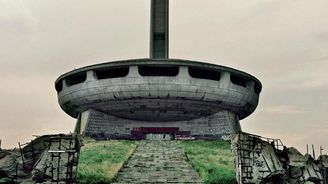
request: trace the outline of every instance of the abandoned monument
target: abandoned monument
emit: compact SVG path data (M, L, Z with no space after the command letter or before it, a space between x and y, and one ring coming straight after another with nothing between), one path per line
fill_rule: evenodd
M241 130L239 121L250 115L257 107L261 90L261 84L259 80L250 74L231 68L207 63L177 59L169 59L169 9L169 0L152 0L151 11L150 42L150 58L110 62L83 67L61 75L55 82L55 86L58 93L58 100L61 107L66 113L77 120L76 131L85 135L101 139L119 138L124 139L144 139L149 134L165 134L171 137L178 136L190 136L200 139L219 139L223 136L232 134Z
M240 184L260 184L271 183L302 184L309 182L320 184L328 184L328 155L322 155L318 158L313 158L308 154L304 156L294 148L288 148L278 139L271 139L242 132L239 120L244 119L254 112L258 104L262 86L260 81L255 77L247 73L228 67L202 62L169 58L169 0L151 0L150 51L150 58L108 62L75 69L60 76L55 83L55 88L58 94L58 101L63 111L77 120L74 135L51 135L38 137L29 144L19 145L19 149L13 150L0 150L0 182L61 183L75 183L80 150L82 143L81 135L98 139L132 139L136 140L153 139L169 140L181 138L204 139L208 140L231 139L231 148L235 157L236 179ZM167 141L163 144L145 141L140 143L137 151L148 151L145 157L140 159L143 155L138 153L131 156L132 163L126 165L117 176L122 184L137 180L145 171L149 172L153 169L143 170L143 162L148 162L148 165L159 165L165 162L170 163L172 181L202 183L201 179L197 173L187 161L186 157L174 141ZM152 180L144 176L144 181L156 183L159 176L155 173ZM125 175L121 173L135 169L136 165L140 170L132 175ZM177 171L185 171L178 179L175 175ZM154 150L159 151L156 155ZM152 156L157 158L151 160Z

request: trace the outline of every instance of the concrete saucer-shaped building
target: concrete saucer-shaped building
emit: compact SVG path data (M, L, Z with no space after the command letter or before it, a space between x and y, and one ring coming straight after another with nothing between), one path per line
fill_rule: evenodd
M107 138L143 139L149 134L162 134L174 136L191 136L201 139L216 139L240 131L239 120L246 118L256 109L261 91L261 82L251 75L241 71L226 67L207 63L186 60L168 59L168 0L152 0L150 58L110 62L83 67L64 74L57 79L55 84L58 95L59 104L64 111L71 116L78 119L76 127L76 131L85 135L100 138Z

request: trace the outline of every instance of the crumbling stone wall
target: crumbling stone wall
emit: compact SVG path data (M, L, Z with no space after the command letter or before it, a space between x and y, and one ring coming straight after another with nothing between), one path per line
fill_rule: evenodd
M60 135L46 135L37 138L20 149L10 150L0 150L0 181L4 181L14 183L28 182L30 183L53 182L58 183L62 182L67 183L74 183L76 176L76 171L81 144L81 140L80 136L59 134Z
M231 146L235 156L236 172L237 181L241 184L303 184L307 182L311 182L317 184L328 184L327 176L328 156L325 155L316 160L309 155L308 154L304 156L294 148L286 148L279 139L271 139L245 133L238 133L233 137Z
M321 170L322 175L324 182L324 184L328 184L328 155L321 155L318 160L319 162L319 167Z

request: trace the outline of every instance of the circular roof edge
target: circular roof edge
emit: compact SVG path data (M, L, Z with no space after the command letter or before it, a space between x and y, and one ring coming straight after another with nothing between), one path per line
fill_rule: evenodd
M160 59L146 58L143 58L139 59L133 59L123 60L113 61L86 66L76 69L73 70L63 74L56 79L55 83L68 76L77 73L85 71L97 69L101 68L112 67L130 66L137 65L170 65L187 66L191 66L207 68L215 69L219 70L223 70L234 73L251 78L257 82L259 83L262 88L262 85L259 79L258 79L254 76L245 72L232 68L220 65L202 62L189 60L179 59Z

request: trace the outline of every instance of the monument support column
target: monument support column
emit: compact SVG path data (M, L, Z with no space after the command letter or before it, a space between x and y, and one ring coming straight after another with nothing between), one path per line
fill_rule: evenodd
M150 31L150 58L159 59L167 59L169 56L169 0L151 0L151 10Z

